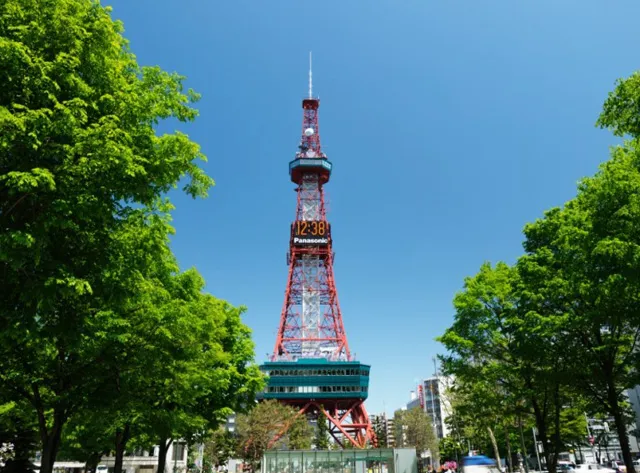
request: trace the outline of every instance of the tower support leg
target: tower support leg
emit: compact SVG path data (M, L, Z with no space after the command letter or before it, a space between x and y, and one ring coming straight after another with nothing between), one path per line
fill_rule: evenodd
M362 400L341 400L328 402L311 401L301 405L296 418L301 415L310 416L324 415L329 422L329 432L339 445L344 448L344 443L348 442L356 448L363 449L369 447L377 448L377 439ZM269 449L285 434L291 426L294 419L289 424L285 425L282 429L272 440L269 445Z

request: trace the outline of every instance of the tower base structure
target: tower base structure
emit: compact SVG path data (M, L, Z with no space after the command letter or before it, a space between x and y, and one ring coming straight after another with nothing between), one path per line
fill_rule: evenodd
M320 400L316 401L310 401L301 408L300 413L312 413L316 415L324 415L328 421L329 427L329 432L335 441L344 449L346 442L360 449L364 449L368 447L377 448L377 441L369 420L363 401L359 400L351 400L327 402L326 400Z
M347 443L361 449L377 446L377 440L364 405L368 392L370 366L354 361L329 361L325 359L311 358L289 362L285 361L266 362L260 369L269 376L268 385L260 397L264 399L274 399L298 409L299 415L314 418L323 415L327 419L331 436L342 448ZM271 443L275 443L287 431L287 425Z

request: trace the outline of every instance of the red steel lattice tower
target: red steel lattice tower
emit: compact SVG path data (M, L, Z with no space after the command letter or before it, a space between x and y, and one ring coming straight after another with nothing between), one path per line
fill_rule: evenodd
M291 226L290 247L287 257L288 281L273 354L270 361L261 366L270 377L263 398L276 399L299 408L299 413L311 416L325 415L329 424L329 431L339 444L350 443L360 448L377 443L364 403L368 395L369 373L370 367L352 359L345 331L334 278L331 230L325 207L324 186L331 178L332 164L321 149L318 117L319 99L312 96L311 68L309 74L309 96L302 101L303 115L301 141L294 160L289 163L289 171L292 182L296 184L297 202L296 217Z

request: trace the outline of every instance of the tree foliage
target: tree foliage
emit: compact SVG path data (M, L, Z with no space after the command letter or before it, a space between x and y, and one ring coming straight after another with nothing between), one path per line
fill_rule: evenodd
M77 412L69 421L65 427L61 441L61 447L58 458L65 460L84 462L88 471L94 471L100 461L101 457L113 450L115 430L110 424L109 419L113 418L110 412L103 409L85 409Z
M581 182L577 197L561 208L552 209L540 220L525 228L527 254L522 259L522 273L530 287L548 302L547 307L541 307L536 311L550 318L548 306L553 307L554 317L562 320L562 330L557 332L572 362L573 386L593 404L595 410L607 412L615 421L625 461L631 467L631 459L626 431L627 423L624 412L625 390L639 384L637 340L640 334L640 225L637 220L640 215L640 155L636 146L630 142L613 150L611 159L603 165L596 175Z
M271 447L277 449L310 449L314 433L306 417L290 406L285 405L275 400L267 400L256 405L246 414L237 415L238 454L255 470L258 466L264 452L277 437L277 441Z
M554 468L559 453L564 451L575 441L576 433L567 427L570 420L579 423L582 415L574 410L567 410L568 405L578 402L579 398L568 382L569 375L574 368L573 361L567 354L565 340L559 336L564 319L552 312L544 316L538 307L539 297L522 279L519 266L513 267L499 262L495 267L485 263L477 275L465 281L465 289L455 297L456 313L454 323L439 340L448 348L451 354L443 358L445 371L456 376L456 383L452 390L457 419L473 429L466 434L477 442L485 431L497 459L501 457L496 437L501 435L510 448L515 427L525 417L531 416L543 446L547 467Z
M550 468L554 468L558 453L564 450L564 442L561 436L560 414L566 401L566 396L561 386L567 370L562 344L552 342L558 320L536 317L530 310L533 298L523 287L518 268L499 263L494 267L485 263L476 276L466 279L464 290L457 294L454 301L456 312L453 325L439 339L452 354L443 358L445 370L456 377L461 402L458 409L466 412L471 422L487 432L492 441L495 458L500 459L499 449L495 439L496 429L504 427L506 417L513 418L520 414L524 406L533 414Z
M253 402L255 392L263 388L263 379L256 366L251 364L254 354L254 347L249 330L241 321L242 308L234 308L227 303L202 292L204 281L196 272L190 271L183 274L173 282L177 284L172 289L179 298L171 298L169 304L164 308L162 327L168 331L161 338L167 337L165 348L158 344L153 360L148 360L136 374L143 387L148 387L149 396L140 396L144 407L137 406L134 412L149 432L155 434L160 445L168 445L172 439L183 438L190 442L200 440L204 433L217 427L233 412L241 411L244 406ZM133 422L135 417L128 420Z
M42 473L51 472L68 421L75 423L65 435L68 447L95 450L83 433L82 417L95 408L108 413L110 431L99 434L111 438L116 453L123 452L134 424L157 439L195 436L213 426L239 402L250 402L262 379L251 362L253 347L248 329L241 323L241 310L202 292L205 283L195 270L180 273L169 248L171 204L164 194L181 183L185 192L192 197L205 197L213 182L196 164L204 158L197 145L181 132L158 135L154 128L163 119L190 123L198 114L192 105L199 95L184 88L184 77L153 67L140 67L122 34L122 24L111 19L110 10L93 0L6 0L0 4L0 135L0 383L11 401L27 406L27 421L36 423L42 457Z
M105 385L94 407L101 416L89 437L80 437L77 441L87 457L96 458L96 441L104 439L99 445L115 445L116 465L129 441L161 444L159 462L163 463L173 439L181 438L190 442L202 440L206 432L217 427L233 411L238 411L253 400L255 392L262 388L263 379L256 366L252 364L253 346L248 328L241 322L242 308L238 309L210 295L202 293L204 281L194 269L180 274L159 274L153 284L140 289L144 297L137 298L138 310L121 325L123 340L114 340L114 364L102 367L111 372L114 382ZM92 416L86 416L81 423L85 429Z
M640 75L636 74L619 81L605 103L597 125L613 130L614 134L633 138L613 149L610 157L595 176L582 180L576 197L561 207L547 211L544 217L525 227L524 254L512 268L500 263L494 267L484 265L476 277L466 279L464 290L455 298L456 315L454 324L440 339L451 353L445 359L445 369L458 377L457 382L471 392L484 382L494 389L497 412L533 417L543 443L548 467L552 472L558 452L584 440L586 429L582 412L602 413L613 418L627 469L633 469L627 433L626 390L640 383L638 339L640 335L640 153L638 138L640 134Z
M328 423L327 418L323 414L319 414L317 420L315 432L314 442L313 443L316 449L321 450L328 450L330 445L330 437Z
M227 464L228 460L233 457L237 449L237 439L235 434L227 431L223 426L211 432L211 433L204 443L204 458L205 470L208 466L210 472L212 466L216 471L221 467Z
M461 457L465 455L464 448L462 444L452 436L448 435L439 440L439 449L440 457L442 461L454 461L459 462Z
M415 448L418 453L429 450L437 465L438 451L438 441L436 437L431 419L420 407L407 410L399 410L394 413L394 422L396 445L401 448Z
M386 416L377 416L374 418L373 427L377 440L378 448L387 448L387 423Z
M603 110L596 124L602 128L606 128L612 131L615 136L629 136L635 138L640 138L640 72L636 72L629 77L618 80L615 89L609 93L608 97L604 104Z
M37 426L37 420L29 404L22 400L9 400L8 402L0 404L0 448L4 447L4 458L0 457L0 462L4 462L2 469L3 473L29 473L34 471L31 465L31 459L34 455L38 445ZM0 398L11 399L11 394L0 387Z

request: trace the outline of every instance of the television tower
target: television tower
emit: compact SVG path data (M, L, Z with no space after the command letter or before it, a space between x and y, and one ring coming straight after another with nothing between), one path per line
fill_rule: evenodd
M309 84L308 97L302 100L303 114L301 140L295 158L289 164L289 176L296 186L297 204L295 219L290 228L290 247L287 255L288 279L279 327L271 360L260 367L269 377L268 385L261 397L265 399L275 399L299 409L299 415L314 417L324 415L328 421L330 434L343 447L347 441L357 448L377 445L375 435L364 405L368 392L370 366L354 360L350 353L341 313L334 278L331 227L327 219L323 187L330 179L333 166L321 149L318 117L319 99L313 97L311 59L310 55Z

